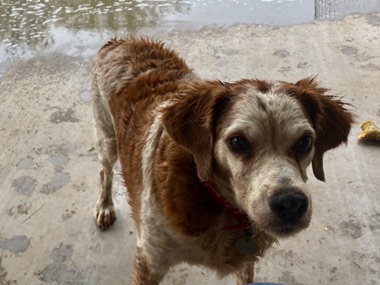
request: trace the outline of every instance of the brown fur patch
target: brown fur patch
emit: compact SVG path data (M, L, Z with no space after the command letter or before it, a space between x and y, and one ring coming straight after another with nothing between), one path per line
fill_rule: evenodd
M217 118L220 113L219 109L229 100L230 96L228 89L217 81L190 85L189 87L182 91L171 106L164 111L163 116L163 120L167 132L174 141L191 152L194 157L197 168L199 178L203 181L208 180L210 174L212 159L212 152L214 127Z
M313 163L313 170L316 177L320 180L324 181L325 179L323 168L323 156L324 152L336 147L342 143L346 143L349 132L354 119L352 113L348 112L346 108L347 104L334 96L324 94L329 90L319 87L314 78L305 78L294 84L286 83L284 85L284 91L291 96L299 101L309 119L316 131L315 152Z
M203 187L199 180L193 178L197 178L197 169L191 154L172 142L167 138L162 140L158 152L158 156L155 165L155 169L154 190L162 207L164 216L175 229L185 235L193 236L201 234L215 224L222 210L221 206Z
M122 73L118 79L118 84L111 95L110 108L113 115L117 139L118 153L124 180L128 189L128 198L132 211L132 215L138 230L140 221L139 215L141 204L141 187L142 183L141 170L141 155L145 142L147 128L153 121L152 112L162 100L163 101L177 93L181 84L180 80L187 74L191 74L191 71L175 53L163 47L163 44L146 40L137 41L131 38L124 40L112 40L101 49L100 54L104 57L107 53L111 61L113 57L109 54L118 47L124 56L119 56L114 59L114 64L127 67L130 66L133 74L132 78L126 77L124 83L120 82L123 78Z

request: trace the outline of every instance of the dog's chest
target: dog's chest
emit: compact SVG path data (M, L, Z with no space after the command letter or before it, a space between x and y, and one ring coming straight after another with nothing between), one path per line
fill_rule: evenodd
M185 236L179 233L169 225L158 209L153 204L151 208L146 210L143 219L143 231L142 235L144 238L145 248L151 249L149 253L153 258L164 255L169 259L171 264L177 264L183 262L196 265L203 265L207 267L212 268L222 275L228 274L235 271L248 261L252 261L257 259L257 245L254 243L245 243L246 238L243 231L226 231L221 229L220 224L197 236ZM237 245L243 241L243 245ZM146 206L151 203L145 203Z
M183 253L182 257L190 264L201 264L208 267L216 269L221 275L232 272L241 267L244 262L256 260L258 251L258 245L253 240L247 239L242 231L227 232L218 228L213 228L198 237L193 238L191 242L187 243L180 243L180 249Z

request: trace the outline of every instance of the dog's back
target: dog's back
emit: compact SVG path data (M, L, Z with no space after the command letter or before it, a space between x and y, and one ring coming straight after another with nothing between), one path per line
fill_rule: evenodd
M153 119L153 113L157 106L177 94L182 84L182 78L187 82L198 79L176 53L164 47L163 43L142 39L127 38L111 40L101 48L93 63L91 88L92 94L92 102L96 126L96 135L99 158L104 168L100 174L104 189L110 189L112 181L112 175L103 174L107 172L112 174L112 167L118 156L125 158L121 160L123 175L128 188L128 195L132 208L133 217L135 221L139 221L140 198L142 181L141 172L141 156L146 139L145 134ZM113 204L101 206L102 202L98 202L95 215L99 226L105 228L112 224L116 218L114 214ZM111 190L106 191L111 196ZM108 204L108 199L103 203Z
M152 94L162 94L177 90L176 81L193 73L192 70L188 68L182 59L177 56L174 52L164 47L163 43L146 40L136 40L132 38L121 40L113 39L101 48L94 62L92 76L93 88L97 88L100 92L102 97L109 99L115 99L121 96L123 101L131 105L143 100L152 100Z

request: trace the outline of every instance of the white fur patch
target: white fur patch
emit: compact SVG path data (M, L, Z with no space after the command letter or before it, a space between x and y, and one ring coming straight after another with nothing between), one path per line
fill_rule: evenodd
M164 130L164 126L161 120L161 112L158 111L152 123L147 131L145 142L145 145L142 151L142 165L143 187L141 196L142 198L140 212L141 225L140 226L140 235L137 241L137 245L142 251L142 252L154 265L159 267L158 271L163 272L169 268L174 263L170 260L174 257L166 254L178 245L169 233L170 229L168 223L162 215L158 204L152 189L155 154ZM160 110L170 104L170 100L160 105L156 110ZM156 269L150 268L154 271Z
M142 198L141 211L140 216L142 221L141 230L141 237L139 237L138 242L143 242L147 239L146 235L150 235L152 233L147 232L152 225L155 221L151 217L157 217L157 212L154 207L155 203L153 195L152 190L153 165L155 152L157 148L164 129L164 128L161 122L161 118L158 114L154 119L153 122L147 132L145 143L142 153L142 171L143 181Z

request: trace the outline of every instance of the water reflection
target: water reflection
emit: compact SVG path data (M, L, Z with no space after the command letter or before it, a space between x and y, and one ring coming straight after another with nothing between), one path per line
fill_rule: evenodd
M199 28L209 25L227 26L238 23L280 25L287 25L310 22L316 19L329 19L355 12L380 11L380 0L317 0L313 1L305 0L116 0L9 0L0 0L0 70L2 62L15 56L24 55L32 50L53 49L59 48L68 54L83 55L86 51L82 43L94 43L94 39L98 39L94 46L98 45L101 36L108 32L108 37L117 34L133 34L142 31L146 34L151 35L164 32Z
M78 0L63 1L59 0L0 0L1 4L0 9L0 39L2 39L4 48L13 48L20 44L25 44L31 46L43 43L48 43L47 32L51 27L65 27L71 30L77 30L81 29L90 30L112 30L123 29L124 32L135 33L139 27L152 27L156 25L159 20L167 14L186 13L190 8L189 2L181 0L135 0L131 1L121 0L116 1L108 0L97 1L93 0L88 1Z

